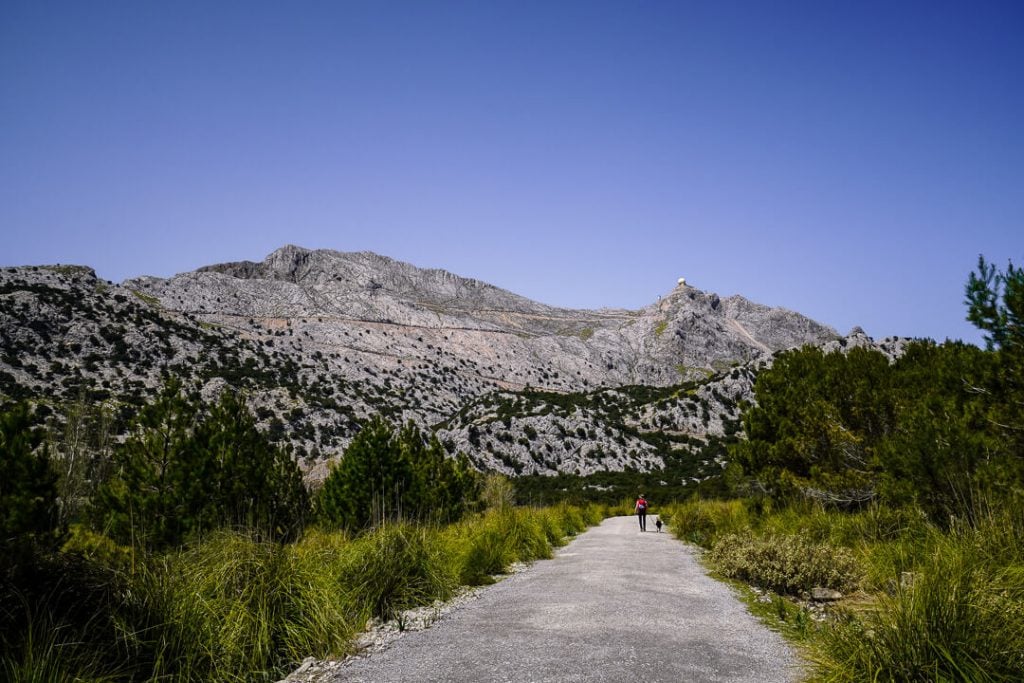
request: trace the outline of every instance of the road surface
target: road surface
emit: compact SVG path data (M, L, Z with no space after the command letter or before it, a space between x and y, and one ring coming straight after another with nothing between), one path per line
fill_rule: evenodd
M781 637L750 616L728 587L707 577L696 560L694 550L665 533L655 533L652 515L646 533L640 533L635 517L614 517L580 535L549 560L541 561L483 591L479 598L452 612L427 630L405 634L386 650L351 660L329 679L335 683L408 681L481 682L707 682L729 681L759 683L794 681L800 678L797 658Z

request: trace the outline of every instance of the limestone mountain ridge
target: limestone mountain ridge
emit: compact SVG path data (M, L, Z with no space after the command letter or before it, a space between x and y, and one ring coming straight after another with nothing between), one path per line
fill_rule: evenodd
M544 305L486 283L434 269L425 269L368 252L350 253L285 246L261 261L214 264L169 278L139 277L115 285L98 279L90 268L70 266L0 268L0 395L58 403L82 394L116 406L123 424L167 374L179 375L211 398L227 385L246 392L253 412L275 438L292 446L312 479L319 479L368 417L378 412L395 422L410 420L435 431L451 452L465 451L478 467L512 474L644 470L664 466L667 451L697 456L710 440L735 431L740 402L748 400L755 369L778 351L800 345L846 343L833 329L793 312L680 286L641 310L575 310Z
M398 335L458 331L467 333L468 356L483 356L473 342L486 340L506 362L499 364L498 379L507 383L560 389L560 382L530 380L514 358L531 353L568 373L598 386L634 383L664 386L713 368L762 357L784 348L839 339L835 330L788 310L759 305L737 296L726 298L685 286L675 288L656 303L636 311L618 309L578 310L547 306L493 286L436 269L423 269L368 252L350 253L285 246L269 255L262 263L242 262L212 265L165 280L143 278L126 282L126 286L158 298L164 307L226 324L249 318L269 320L324 317L339 328L364 323L393 328ZM392 338L393 356L402 353Z

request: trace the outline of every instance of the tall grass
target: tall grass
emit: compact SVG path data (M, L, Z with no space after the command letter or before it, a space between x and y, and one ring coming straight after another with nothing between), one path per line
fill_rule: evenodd
M0 675L4 680L49 682L158 680L170 682L275 680L307 656L325 658L350 653L355 637L372 618L391 619L404 610L448 598L460 584L481 584L515 564L552 556L552 548L604 517L604 509L561 506L544 509L503 507L455 525L440 527L393 523L352 539L342 533L310 530L301 541L291 544L268 543L241 532L215 532L183 550L126 561L124 549L111 548L107 539L79 536L75 552L94 564L105 566L107 602L96 601L96 627L87 639L80 636L90 619L47 620L61 609L32 609L24 638L0 654Z
M1019 681L1024 673L1024 555L1020 554L1021 537L1005 538L1007 529L1014 528L1014 521L1004 518L1000 524L991 519L979 526L962 526L947 534L937 534L930 540L930 551L891 592L881 594L874 609L858 614L849 614L824 632L816 659L824 680L987 681ZM1018 535L1024 527L1016 526Z
M15 650L0 657L0 680L25 683L69 683L73 681L87 683L106 683L120 680L119 674L111 670L104 654L89 647L86 637L72 626L67 624L53 624L46 615L32 609L34 613L28 624L24 637Z
M444 534L452 564L462 585L478 585L491 582L493 575L505 573L514 562L524 562L551 557L553 548L563 543L565 538L576 534L603 518L605 510L599 506L588 506L582 509L564 505L545 509L517 508L505 508L490 510L482 518L449 527Z
M341 548L333 547L322 538L293 546L257 541L239 533L222 532L214 534L193 548L161 559L150 565L136 584L142 586L157 620L151 632L140 636L153 644L157 672L167 670L183 680L274 680L280 668L310 655L324 656L343 653L359 624L359 611L347 600L336 571Z
M337 579L349 602L359 608L366 615L386 620L394 617L398 612L439 599L448 599L457 585L457 573L452 569L448 556L436 530L410 524L388 524L352 542L347 549L346 559L341 565Z
M117 615L118 595L123 585L117 574L93 566L74 557L33 556L31 564L22 568L20 575L7 574L0 578L0 681L98 681L117 680L130 672L129 654L119 634Z
M737 500L724 501L692 499L683 503L669 506L660 513L660 518L669 525L669 530L680 539L708 548L713 546L720 537L730 534L739 534L752 528L752 515L743 501Z
M972 501L960 519L953 519L946 530L935 526L917 509L874 506L852 514L805 504L774 510L739 501L693 501L670 508L663 516L676 536L709 548L708 561L722 573L784 593L798 593L813 584L851 590L858 584L868 591L838 610L836 618L819 627L804 630L817 681L1020 681L1024 672L1024 510L992 506L981 499ZM837 572L849 578L840 581Z

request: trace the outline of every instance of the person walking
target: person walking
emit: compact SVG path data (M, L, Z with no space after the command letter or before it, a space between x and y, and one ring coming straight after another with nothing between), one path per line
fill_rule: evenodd
M635 504L635 513L637 514L641 532L646 532L646 515L648 507L648 503L642 493L640 495Z

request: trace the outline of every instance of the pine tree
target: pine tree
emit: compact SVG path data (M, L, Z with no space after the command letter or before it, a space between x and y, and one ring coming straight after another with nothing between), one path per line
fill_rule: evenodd
M2 575L21 564L27 555L39 550L48 551L57 548L61 535L57 500L56 473L51 469L47 451L36 452L42 438L41 432L34 428L29 407L24 403L5 408L0 414L0 566L3 570Z
M198 402L183 395L179 382L171 380L153 403L141 410L130 436L116 454L119 469L116 475L101 491L104 528L117 540L159 549L179 544L191 536L224 525L254 529L276 540L291 540L301 532L310 504L298 467L286 451L273 445L257 428L243 398L226 390L207 416L201 414Z
M310 503L298 465L283 448L274 445L256 428L255 421L241 396L226 390L209 415L196 430L194 452L196 465L206 471L213 486L205 486L197 481L193 488L196 494L208 497L206 507L212 517L205 526L223 524L260 530L275 539L288 540L297 537L305 521Z
M1000 465L1003 471L993 477L993 483L1017 502L1024 496L1021 484L1024 479L1024 269L1009 262L1005 271L1000 271L979 256L978 273L971 273L965 289L969 320L985 333L987 347L995 353L997 367L990 377L973 388L985 398L989 407L988 421L1000 433L1006 445Z
M743 422L749 439L734 446L733 451L743 468L758 478L760 485L774 496L808 495L825 501L849 505L861 504L877 496L877 469L876 456L878 445L892 429L894 408L887 389L891 372L887 358L876 350L854 349L847 354L837 352L826 354L813 346L780 355L771 368L760 373L755 383L756 405L745 413Z
M414 519L428 521L455 521L466 513L478 498L478 481L465 456L455 459L447 457L445 450L434 435L427 439L413 422L406 423L396 434L388 423L377 415L367 423L346 450L340 463L333 470L318 495L319 518L325 524L357 531L376 525L388 519Z
M993 265L986 262L983 256L979 256L978 271L970 274L965 290L968 312L967 319L979 329L987 333L985 338L989 350L996 349L1011 351L1017 354L1024 353L1024 268L1015 267L1010 261L1005 272L1001 272Z
M418 453L419 459L411 461L416 474L417 490L421 492L417 507L421 518L445 522L457 521L469 511L479 497L479 477L471 467L465 454L460 454L455 458L448 457L444 448L435 435L431 435ZM417 430L409 436L423 444L423 437Z
M193 462L192 433L198 421L198 407L182 394L180 382L171 379L164 386L154 402L143 407L135 418L130 435L115 454L115 475L100 491L100 511L103 527L116 541L153 547L164 547L178 543L191 531L202 528L204 520L197 517L197 501L203 498L204 492L195 488L207 485L213 473L205 470L201 463Z
M356 531L378 524L385 520L401 517L401 496L408 491L412 479L390 425L379 416L375 416L364 425L345 451L342 460L332 471L319 494L318 505L320 519L326 524Z

